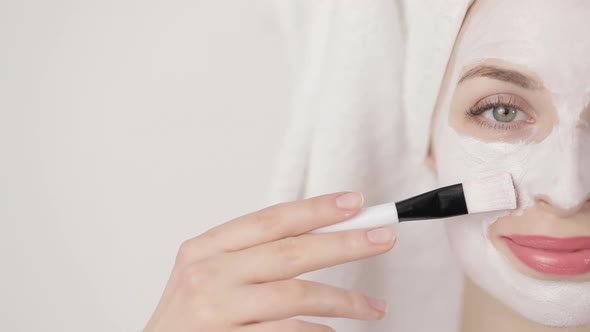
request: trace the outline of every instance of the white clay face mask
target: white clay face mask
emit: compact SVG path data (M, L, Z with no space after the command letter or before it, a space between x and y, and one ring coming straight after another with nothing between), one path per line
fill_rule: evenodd
M441 97L434 127L435 155L439 184L443 185L502 172L512 173L519 198L519 210L513 214L522 214L523 210L534 206L536 198L543 197L562 209L578 209L590 197L590 128L586 122L590 97L590 41L587 37L590 27L590 2L569 0L552 2L499 0L477 2L470 18L463 28L462 39L454 51L454 66L447 79L448 88ZM483 216L465 216L449 222L447 228L451 245L462 264L465 272L475 283L515 311L530 320L547 326L568 327L590 324L590 282L565 280L542 280L518 272L494 246L488 237L489 226L508 213L497 213ZM489 60L501 62L524 68L542 80L543 88L550 92L556 120L550 133L540 141L490 141L467 135L451 127L449 120L451 112L465 112L465 110L450 110L453 94L464 70Z

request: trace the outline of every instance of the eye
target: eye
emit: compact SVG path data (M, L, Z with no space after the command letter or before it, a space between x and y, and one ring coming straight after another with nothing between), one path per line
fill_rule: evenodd
M487 120L500 122L504 123L508 123L516 121L527 120L528 117L526 113L515 107L507 105L498 105L485 110L481 113Z
M497 130L510 130L519 129L529 124L534 123L534 118L522 109L529 105L517 97L513 97L510 95L494 95L479 101L467 111L467 115L482 127Z

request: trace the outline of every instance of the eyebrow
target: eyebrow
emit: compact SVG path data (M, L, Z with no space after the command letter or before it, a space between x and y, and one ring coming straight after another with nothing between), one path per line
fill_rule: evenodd
M479 65L464 73L459 81L461 83L469 79L479 77L488 77L493 79L511 83L526 89L535 89L539 88L543 85L536 80L526 75L514 70L507 69L486 65Z

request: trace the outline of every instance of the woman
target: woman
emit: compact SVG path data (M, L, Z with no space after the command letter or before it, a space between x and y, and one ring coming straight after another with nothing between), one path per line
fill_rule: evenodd
M512 213L459 217L445 222L450 245L459 260L464 276L461 289L454 286L451 261L440 262L445 246L432 245L422 259L406 248L402 255L388 255L356 264L354 269L329 269L314 276L331 284L355 286L397 301L383 322L327 321L339 331L549 331L590 331L590 241L590 140L588 122L590 115L590 46L583 33L590 30L590 6L583 1L538 2L533 0L479 0L471 6L454 43L435 106L427 113L415 115L406 107L406 117L427 123L432 118L429 153L421 154L415 143L429 136L401 119L393 131L409 149L384 152L381 145L371 146L378 158L385 159L381 176L359 172L331 176L356 188L371 183L370 202L396 198L409 192L501 172L512 173L519 198L519 209ZM387 303L360 293L312 281L292 279L300 274L382 254L393 248L398 233L400 242L419 234L437 235L437 223L427 222L403 228L354 231L320 235L304 234L310 230L345 220L359 211L363 203L358 193L339 193L278 205L231 221L186 242L180 249L175 267L159 305L144 331L331 331L326 325L290 319L298 315L341 317L371 321L386 317ZM409 281L424 272L426 264L442 274L429 275L429 282L417 286ZM450 288L448 298L435 292L430 299L417 295L435 288ZM373 139L386 130L383 119L375 119L377 124L371 133ZM333 73L326 81L360 80L364 77L343 77ZM370 152L352 150L363 157L359 165L369 166ZM315 176L312 156L306 171L306 181ZM379 181L397 189L397 193L386 193ZM324 127L315 126L313 135L325 135ZM344 177L364 179L357 183L342 181ZM453 300L462 297L457 304L460 316L455 315ZM317 189L330 180L316 178ZM428 310L430 301L439 303L434 312ZM436 75L424 74L437 85ZM394 322L412 316L404 325ZM415 159L426 167L412 167ZM388 98L383 90L373 96ZM322 150L320 138L313 151ZM412 141L415 131L424 137ZM305 195L317 190L306 187ZM391 26L384 25L375 29L387 30ZM329 168L323 172L339 172Z

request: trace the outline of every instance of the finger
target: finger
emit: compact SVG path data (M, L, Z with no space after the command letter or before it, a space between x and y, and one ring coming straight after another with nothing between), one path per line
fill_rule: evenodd
M365 320L377 320L384 317L387 305L382 301L368 298L361 293L311 281L292 279L268 283L250 285L242 288L236 295L236 301L232 301L226 304L227 312L229 317L235 317L237 322L257 322L279 320L300 316L338 317Z
M236 332L278 332L276 331L285 332L334 332L334 329L330 328L329 326L312 323L300 320L283 320L281 321L275 321L252 324L242 326L233 330Z
M231 266L233 271L231 278L243 283L255 283L291 279L304 273L370 257L389 251L395 245L395 234L392 228L379 228L370 230L356 230L322 234L307 234L296 237L291 237L253 247L240 251L222 255L215 263L221 266Z
M363 200L361 193L336 193L298 201L278 204L238 218L218 226L184 243L179 252L182 260L190 262L221 252L235 251L286 237L299 235L321 227L343 221L358 213L362 206Z

